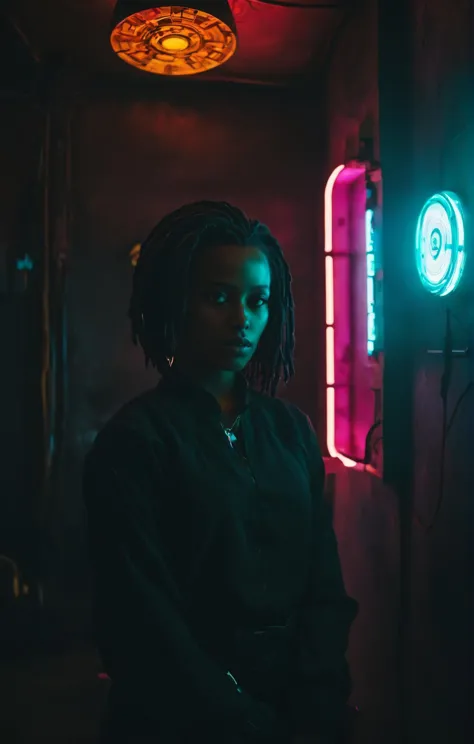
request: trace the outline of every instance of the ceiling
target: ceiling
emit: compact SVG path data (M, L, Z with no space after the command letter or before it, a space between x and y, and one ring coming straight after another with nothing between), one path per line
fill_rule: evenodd
M265 84L286 84L301 78L316 75L327 56L328 50L345 14L345 0L285 0L278 4L272 4L258 0L229 0L236 22L238 38L238 51L224 66L197 76L196 79L226 80ZM7 0L8 14L23 40L39 59L54 57L84 74L131 79L151 75L131 68L114 55L109 42L112 13L116 0ZM159 3L150 0L150 7Z

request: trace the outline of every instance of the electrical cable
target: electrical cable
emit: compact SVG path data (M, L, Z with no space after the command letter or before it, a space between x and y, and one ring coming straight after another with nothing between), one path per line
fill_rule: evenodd
M374 452L376 444L383 439L383 436L378 437L375 442L371 442L371 438L374 432L382 425L383 421L381 420L376 420L371 426L368 431L365 439L364 458L358 458L352 455L347 454L343 452L341 453L356 463L365 466L370 465L372 457L372 452Z
M445 476L447 441L448 437L457 414L463 401L474 386L473 381L469 382L458 398L454 406L450 417L448 419L448 400L452 377L453 347L453 339L451 319L451 311L446 309L446 325L444 345L444 367L440 387L440 394L442 401L442 416L439 477L438 482L438 495L430 522L426 523L415 510L414 517L415 523L427 532L431 531L436 524L445 496Z
M371 441L372 436L377 429L382 425L382 420L376 420L372 426L368 430L365 443L365 454L363 464L367 465L371 463L372 457L372 453L374 450L375 443ZM376 441L378 442L383 437L379 437Z
M453 345L452 336L451 317L450 310L446 309L446 320L444 344L444 370L441 378L440 391L442 402L442 420L441 435L440 458L440 468L438 482L438 492L434 511L430 521L426 525L419 514L415 511L414 518L416 523L428 533L435 526L444 498L445 469L447 432L448 414L447 410L448 398L452 375L452 353Z
M464 399L468 394L474 387L474 382L470 381L467 385L464 390L460 395L454 407L451 415L447 424L447 434L448 436L452 426L455 418L457 414Z

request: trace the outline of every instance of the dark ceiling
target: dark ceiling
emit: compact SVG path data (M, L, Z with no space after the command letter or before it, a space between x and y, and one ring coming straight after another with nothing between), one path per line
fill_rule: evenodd
M329 0L323 3L316 0L286 0L276 4L254 0L229 0L236 21L238 37L238 51L223 67L195 77L201 79L226 80L265 84L287 84L299 79L317 75L326 57L331 43L344 16L347 3L342 0ZM114 56L109 41L112 14L115 0L6 0L8 20L38 58L43 59L53 57L85 75L116 77L124 80L149 74L136 71ZM150 7L159 4L150 1Z

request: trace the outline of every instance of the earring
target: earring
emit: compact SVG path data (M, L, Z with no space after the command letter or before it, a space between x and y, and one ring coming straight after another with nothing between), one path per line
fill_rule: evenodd
M166 358L170 369L171 369L174 363L174 356L172 357L168 357Z

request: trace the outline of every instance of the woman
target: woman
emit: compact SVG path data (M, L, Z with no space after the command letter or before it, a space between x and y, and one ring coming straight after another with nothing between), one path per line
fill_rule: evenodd
M324 467L311 423L297 408L274 397L279 380L293 376L294 327L290 272L277 242L267 228L226 203L202 202L185 206L162 219L144 243L135 272L129 313L135 342L162 376L157 388L128 403L100 432L85 463L84 487L94 579L94 610L99 650L111 682L105 738L109 742L159 742L165 744L193 742L283 744L297 741L327 744L338 741L343 731L350 682L345 656L349 628L355 616L355 602L346 596L330 516L323 500Z

